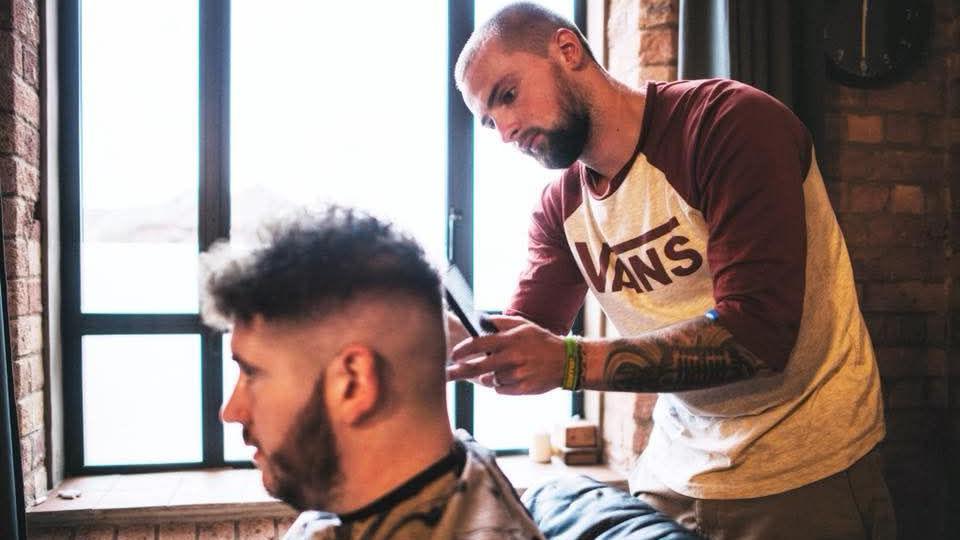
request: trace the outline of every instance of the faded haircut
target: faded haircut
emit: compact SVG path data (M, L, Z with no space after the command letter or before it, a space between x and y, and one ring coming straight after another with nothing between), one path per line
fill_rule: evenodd
M334 314L360 295L401 295L419 301L437 317L438 325L442 324L441 280L418 243L389 224L361 211L333 205L319 211L303 211L270 223L261 230L261 245L247 253L235 254L226 243L217 244L201 257L204 270L201 304L204 323L219 329L227 329L236 322L249 323L257 314L269 321L297 322Z
M557 30L563 28L575 33L590 59L597 62L585 37L576 25L564 17L539 5L528 2L519 2L507 6L498 11L473 32L459 55L455 68L455 79L458 89L462 83L466 71L475 58L477 53L484 45L492 40L497 40L508 53L523 51L543 57L547 56L549 42Z

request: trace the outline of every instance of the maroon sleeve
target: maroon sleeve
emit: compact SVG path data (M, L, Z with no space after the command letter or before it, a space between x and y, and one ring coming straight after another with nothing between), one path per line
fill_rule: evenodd
M586 294L587 286L577 265L568 247L563 225L564 221L580 203L579 178L579 168L576 164L558 180L548 185L542 193L540 203L532 215L528 236L528 261L505 314L524 317L557 334L564 334L568 332Z
M797 338L803 307L806 259L806 236L803 183L810 165L812 143L807 131L798 118L781 103L755 88L730 80L671 82L658 89L650 136L651 162L663 170L676 190L704 215L709 230L707 257L713 276L714 299L720 322L736 340L776 370L784 369Z
M715 300L720 322L740 343L777 371L784 368L797 339L803 307L806 260L806 233L803 186L811 158L811 140L801 122L787 108L770 96L743 84L718 90L701 126L693 166L701 207L709 229L708 259L713 275Z

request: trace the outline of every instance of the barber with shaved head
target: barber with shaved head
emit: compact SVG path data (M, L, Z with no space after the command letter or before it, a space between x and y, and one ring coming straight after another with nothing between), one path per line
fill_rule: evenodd
M732 80L649 82L635 89L614 80L595 60L582 34L569 21L536 5L522 3L505 7L474 32L456 62L456 81L467 106L486 128L549 168L563 169L558 179L546 187L530 222L528 260L505 316L492 319L501 332L461 342L454 349L449 379L473 378L503 394L536 394L556 388L659 393L650 440L629 480L632 493L709 538L894 538L895 524L875 447L885 434L879 379L873 349L859 308L849 256L825 189L809 133L790 110L763 92ZM623 337L594 339L564 337L589 290Z

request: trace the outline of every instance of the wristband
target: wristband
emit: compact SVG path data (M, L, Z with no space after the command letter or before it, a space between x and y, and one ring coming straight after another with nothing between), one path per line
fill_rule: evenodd
M566 390L579 390L581 386L583 363L582 351L580 341L577 337L570 336L563 338L565 349L565 354L564 373L561 387Z

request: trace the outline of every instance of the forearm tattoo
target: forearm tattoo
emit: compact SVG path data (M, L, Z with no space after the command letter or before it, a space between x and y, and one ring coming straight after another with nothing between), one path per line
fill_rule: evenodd
M624 339L613 342L605 360L603 383L607 389L615 391L646 392L671 392L706 388L751 378L767 368L762 361L734 341L733 337L720 325L703 318L678 324L641 339L633 340Z

